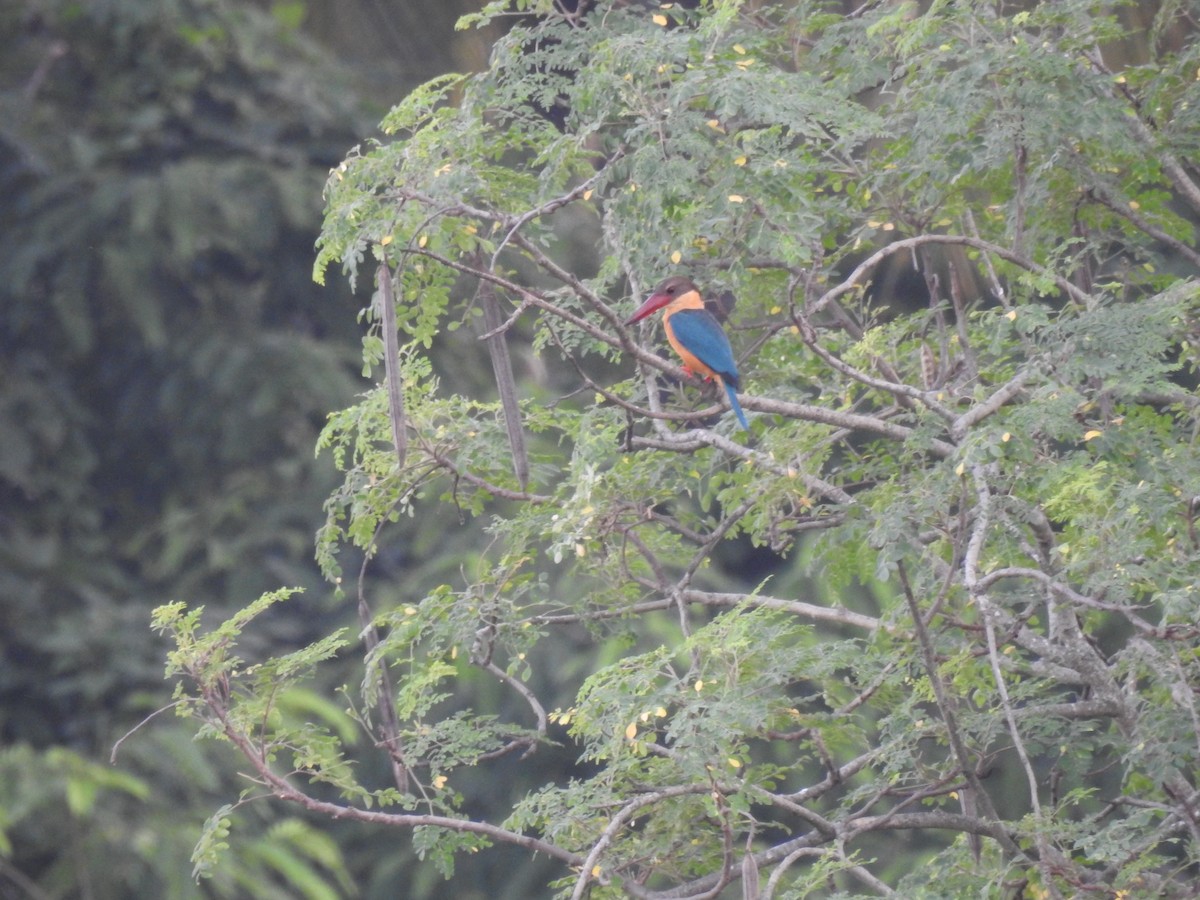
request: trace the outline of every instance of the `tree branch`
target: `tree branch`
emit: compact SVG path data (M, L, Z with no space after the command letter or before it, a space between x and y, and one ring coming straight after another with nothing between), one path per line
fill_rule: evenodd
M338 820L347 820L383 826L404 828L433 827L479 835L549 856L573 867L581 864L582 857L546 841L484 822L434 815L386 813L319 800L294 787L287 779L277 774L247 736L234 726L222 701L209 691L202 698L215 718L221 732L250 763L261 780L277 798L296 804L309 811Z

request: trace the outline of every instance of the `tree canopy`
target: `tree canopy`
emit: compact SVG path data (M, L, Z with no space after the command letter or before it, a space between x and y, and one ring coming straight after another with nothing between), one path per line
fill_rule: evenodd
M242 754L254 788L334 819L411 832L414 847L448 876L467 854L506 844L547 860L556 895L641 897L865 895L956 896L1189 895L1199 861L1200 666L1196 331L1200 48L1194 3L1164 3L1148 21L1114 3L865 3L849 11L825 2L564 5L493 2L463 27L513 16L484 73L439 78L412 92L383 119L385 139L362 146L330 172L315 277L339 269L373 294L362 316L364 364L379 384L329 419L319 442L344 473L316 542L321 568L361 621L280 656L241 647L261 616L294 593L273 590L221 624L180 602L160 607L154 623L176 640L169 665L182 709ZM655 328L622 325L653 283L676 272L690 275L720 307L737 355L751 434L741 433L720 392L683 375ZM280 709L280 693L331 663L362 656L361 682L341 695L348 717ZM219 864L228 807L216 812L197 851L200 868ZM434 561L413 548L475 548ZM492 381L466 361L488 357Z

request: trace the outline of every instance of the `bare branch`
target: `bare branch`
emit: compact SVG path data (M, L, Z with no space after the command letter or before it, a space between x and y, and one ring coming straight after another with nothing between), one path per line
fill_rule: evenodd
M253 743L248 736L233 724L222 700L214 694L206 693L203 699L221 731L251 764L263 784L279 799L296 804L305 809L338 820L347 820L383 826L404 828L427 827L443 828L451 831L477 834L554 858L570 866L579 866L582 858L549 842L487 823L436 815L391 813L338 804L317 799L301 791L272 769L265 756Z
M985 819L993 823L1000 823L1000 818L977 774L959 726L955 702L946 690L938 667L936 654L916 598L909 583L905 567L901 561L898 567L899 579L915 628L925 667L946 732L952 752L960 772L968 781ZM994 827L990 833L1000 844L1007 854L1020 857L1024 855L1014 840L1002 829Z
M867 386L894 394L898 397L918 401L946 421L953 421L954 417L953 413L937 401L932 391L919 389L902 382L879 379L855 368L832 354L821 345L814 329L807 316L797 312L792 315L806 346L825 363L835 370Z
M868 275L890 256L911 251L917 248L933 244L968 246L994 256L1026 270L1051 279L1058 289L1071 299L1082 304L1087 302L1088 296L1065 278L1008 249L976 237L957 235L926 234L895 241L879 249L860 264L838 284L828 290L807 308L810 316L821 310L840 297L858 290L864 286Z
M585 896L589 883L599 879L603 884L608 879L594 873L598 866L600 858L618 833L644 808L674 797L706 793L710 788L706 785L683 785L663 789L636 796L625 804L611 819L580 865L581 871L572 894L572 900L580 900Z
M955 439L961 441L965 436L968 429L999 410L1018 395L1032 374L1029 368L1021 370L1011 379L991 394L986 400L972 406L952 423L951 432Z
M407 436L404 398L398 369L399 363L399 351L395 305L390 267L385 255L377 270L381 328L384 350L385 378L389 412L394 445L396 450L398 471L404 469L407 453Z
M484 327L489 336L486 340L511 451L514 473L522 489L527 489L529 477L529 464L520 407L510 353L503 327L504 323L493 284L488 281L480 280L478 294L484 315Z
M539 734L545 735L547 726L547 715L543 706L534 693L525 683L504 671L493 662L489 660L481 663L481 667L499 680L513 688L516 692L522 696L533 712L537 721L537 730Z

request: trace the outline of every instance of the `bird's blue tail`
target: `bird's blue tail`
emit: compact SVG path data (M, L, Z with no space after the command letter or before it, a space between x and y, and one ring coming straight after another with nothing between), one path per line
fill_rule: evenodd
M738 400L735 388L725 379L721 379L727 393L731 406L743 429L748 432L750 431L749 425L744 413Z

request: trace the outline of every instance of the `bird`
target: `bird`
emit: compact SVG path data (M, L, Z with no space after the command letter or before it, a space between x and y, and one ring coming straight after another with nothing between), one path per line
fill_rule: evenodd
M677 275L662 280L645 301L624 324L630 326L662 308L664 329L669 343L682 360L685 373L713 379L725 389L731 406L743 429L749 432L749 425L737 397L740 380L730 343L717 318L706 307L698 289L688 277Z

